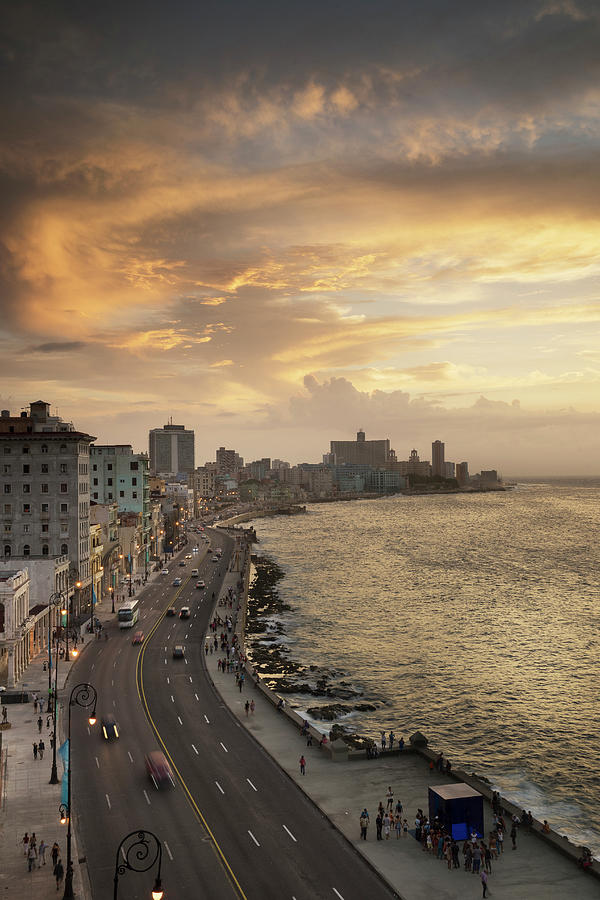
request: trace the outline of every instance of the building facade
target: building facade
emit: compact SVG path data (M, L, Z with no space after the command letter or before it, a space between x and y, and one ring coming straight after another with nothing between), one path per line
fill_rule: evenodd
M437 440L432 443L432 454L431 467L433 477L438 476L445 477L445 444L438 440Z
M357 433L356 441L330 441L330 452L333 456L336 465L368 465L373 467L382 466L389 462L392 453L389 439L379 440L366 440L365 432L361 430Z
M193 430L189 430L183 425L174 425L170 422L161 429L151 429L149 435L150 471L152 475L168 474L172 475L189 474L194 471L195 459L195 435Z

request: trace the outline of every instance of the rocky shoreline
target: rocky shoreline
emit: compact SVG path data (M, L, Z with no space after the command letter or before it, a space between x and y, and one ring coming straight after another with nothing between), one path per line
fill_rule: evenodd
M253 667L266 686L280 694L303 696L322 702L311 703L306 710L311 719L330 723L353 713L376 711L383 704L376 699L366 698L347 681L348 673L315 665L304 665L291 658L290 650L283 641L286 630L279 618L293 608L282 600L276 585L285 577L284 571L268 556L252 555L253 576L249 587L245 634L246 651ZM372 743L370 738L354 733L344 725L334 724L331 730L332 738L342 737L349 745L360 748ZM289 701L295 706L298 699Z

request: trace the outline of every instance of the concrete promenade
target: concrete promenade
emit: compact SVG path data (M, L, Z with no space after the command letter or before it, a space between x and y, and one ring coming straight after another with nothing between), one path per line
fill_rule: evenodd
M241 694L236 685L235 675L219 672L217 661L222 654L218 652L207 657L209 671L219 693L242 724L365 858L405 900L445 900L482 896L480 877L464 870L464 856L460 854L461 870L448 870L447 863L423 851L413 837L376 841L375 821L379 801L385 805L388 786L394 790L394 804L400 799L412 831L418 807L427 813L429 785L456 783L456 778L429 772L428 760L413 752L381 757L376 760L356 759L335 763L327 750L319 749L317 742L308 748L296 724L276 708L275 703L247 677ZM600 898L600 881L582 870L538 835L520 832L517 839L517 849L512 852L510 837L506 835L504 854L492 863L487 895L496 900L522 900L534 898L541 900L591 900ZM365 806L371 816L367 842L360 840L359 816ZM492 829L491 805L485 800L484 809L486 837ZM224 587L235 588L240 575L228 573ZM245 700L255 700L255 713L246 715ZM300 774L299 759L302 754L306 759L306 776ZM215 612L223 618L229 609L217 606ZM240 636L241 622L236 631Z

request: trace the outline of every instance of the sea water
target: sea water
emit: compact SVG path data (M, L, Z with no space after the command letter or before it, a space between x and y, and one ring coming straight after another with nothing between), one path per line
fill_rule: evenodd
M281 598L292 606L284 621L286 643L297 663L340 669L362 697L377 706L376 712L355 712L341 723L376 738L383 729L406 739L418 729L457 766L484 776L502 793L573 840L600 852L599 679L600 621L599 572L600 479L523 481L507 492L429 496L398 496L376 500L309 505L307 515L256 520L259 553L271 556L286 573L278 587Z

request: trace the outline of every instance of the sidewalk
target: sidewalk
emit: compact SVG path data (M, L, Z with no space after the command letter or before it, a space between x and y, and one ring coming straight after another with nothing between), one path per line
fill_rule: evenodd
M37 717L31 697L33 691L46 701L48 695L47 649L32 660L15 688L29 692L29 703L7 705L10 728L2 731L3 764L2 793L0 797L0 895L16 900L48 900L57 896L50 851L55 840L59 845L62 862L66 869L66 826L60 825L61 784L51 785L52 753L49 736L53 725L47 726L47 713L42 714L42 732L38 733ZM65 739L66 717L65 703L69 701L63 686L79 657L74 660L58 662L57 749ZM90 892L85 867L80 866L77 842L77 810L75 805L72 828L73 889L76 898L90 898ZM23 849L22 839L25 832L36 834L38 846L42 838L48 846L45 866L37 867L30 873ZM116 614L111 613L111 601L106 599L94 607L94 615L103 623L116 622ZM32 745L42 737L46 747L43 760L33 758ZM85 633L76 646L82 655L89 644L96 639L95 635ZM57 774L60 782L63 774L62 761L57 753ZM159 577L158 573L151 573L147 584ZM144 587L135 589L137 597ZM58 896L62 897L64 879Z
M421 900L481 897L482 891L479 877L463 870L448 870L446 862L424 852L413 837L376 841L374 824L379 800L385 804L388 785L394 790L394 802L400 799L404 807L403 814L413 831L416 809L428 809L428 786L457 782L444 775L430 774L427 763L420 755L410 752L397 756L335 762L316 744L309 748L296 726L247 678L241 694L235 682L235 675L219 672L216 661L225 654L217 652L206 657L209 671L219 693L239 720L360 853L405 900ZM516 852L511 850L508 835L505 852L493 863L487 891L494 900L532 900L599 899L600 882L577 868L575 864L534 834L519 833ZM365 806L371 821L366 842L359 839L359 816ZM486 835L491 830L492 812L489 804L484 802ZM230 585L235 589L239 575L227 574L223 594ZM255 700L255 714L245 715L245 700ZM306 776L299 775L299 758L303 753L306 759ZM235 612L215 606L215 612L222 617Z

